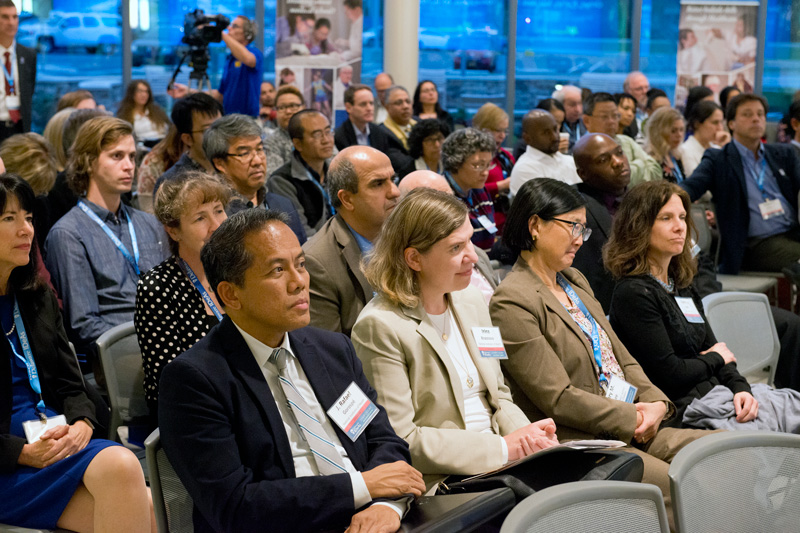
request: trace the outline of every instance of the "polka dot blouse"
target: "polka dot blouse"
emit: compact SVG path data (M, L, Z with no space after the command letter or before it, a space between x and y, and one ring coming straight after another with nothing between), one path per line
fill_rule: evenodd
M138 340L143 357L144 381L145 396L148 402L158 402L158 384L163 367L196 343L218 322L212 314L207 316L201 295L180 268L174 255L147 272L138 282L134 322Z

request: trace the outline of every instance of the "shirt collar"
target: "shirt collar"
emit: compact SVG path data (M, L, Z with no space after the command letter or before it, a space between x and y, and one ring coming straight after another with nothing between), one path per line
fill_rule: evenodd
M755 158L756 161L760 160L764 155L764 150L763 143L759 143L758 152L756 157L751 150L735 139L731 139L737 149L739 153L742 158Z
M531 157L537 160L542 160L544 159L552 161L556 161L557 155L561 152L556 152L551 155L545 153L529 145L528 144L526 151Z
M120 206L118 212L115 214L111 212L107 209L96 204L90 201L84 196L82 200L102 221L111 221L115 223L123 220L127 220L128 214L125 208L124 202L120 201Z
M233 323L242 336L251 351L259 366L263 368L269 363L269 359L276 348L284 348L294 357L289 340L288 334L284 333L282 342L276 347L271 347L258 340L244 330L233 320Z
M11 45L11 46L7 48L0 45L0 56L4 54L6 51L11 52L12 57L13 56L15 52L16 46L16 40L14 40Z
M303 169L307 171L311 177L319 183L321 183L321 178L319 174L313 169L309 166L300 153L296 149L292 152L297 162L301 164ZM328 164L326 160L323 165L323 173L327 175L327 170Z
M370 252L372 250L373 246L372 242L367 239L354 230L350 225L345 222L348 228L354 237L360 250L363 255Z

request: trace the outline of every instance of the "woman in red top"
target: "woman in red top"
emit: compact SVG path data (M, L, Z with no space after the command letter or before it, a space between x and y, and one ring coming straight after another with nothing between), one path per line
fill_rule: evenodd
M494 202L495 218L495 223L498 229L498 234L501 236L505 219L505 213L510 203L508 195L511 170L516 161L510 152L501 147L508 133L509 123L509 117L505 111L493 103L486 103L477 112L472 121L473 127L483 130L493 135L496 143L496 151L490 167L489 174L485 187Z

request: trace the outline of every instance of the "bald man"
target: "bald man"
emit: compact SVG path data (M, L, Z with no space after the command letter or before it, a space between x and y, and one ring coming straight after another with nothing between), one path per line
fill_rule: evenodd
M577 184L581 181L575 168L573 157L559 152L559 133L556 121L549 112L537 108L528 112L523 118L522 126L523 130L522 136L527 146L526 150L512 169L510 180L510 191L513 196L525 182L531 179L545 177L556 179L571 185Z
M487 253L478 247L474 247L479 261L474 265L470 284L481 291L488 305L491 298L500 280L493 268ZM452 195L455 194L452 188L444 177L430 170L419 170L410 173L403 178L399 185L400 192L403 197L411 191L420 187L425 187Z
M388 113L385 107L385 93L388 88L394 85L393 77L389 73L383 72L375 76L374 85L377 98L375 102L374 124L382 124L388 116Z
M358 314L375 293L361 271L360 262L363 255L372 249L372 244L379 235L382 224L397 204L400 193L393 181L395 174L388 156L371 147L358 145L345 148L331 160L324 182L330 201L336 212L303 247L306 255L306 267L311 275L310 295L311 303L311 325L331 331L342 332L349 336Z

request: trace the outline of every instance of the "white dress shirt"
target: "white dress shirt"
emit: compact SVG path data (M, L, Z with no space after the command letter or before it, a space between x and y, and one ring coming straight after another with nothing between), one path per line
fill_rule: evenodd
M517 192L524 183L531 179L546 177L555 179L571 185L577 184L582 182L577 173L573 157L557 151L552 155L548 155L528 145L526 150L513 167L510 178L510 195L515 196Z
M7 48L0 45L0 62L5 63L5 53L10 51L11 73L13 77L15 90L18 97L20 96L18 64L16 54L16 41L15 41ZM5 84L6 76L4 67L0 67L0 93L4 96L0 101L0 121L7 121L11 119L5 99Z
M296 477L316 476L320 475L309 445L301 433L288 404L279 381L278 368L269 359L275 348L266 345L243 330L234 322L254 356L276 401L291 448ZM356 470L341 443L331 421L320 404L302 367L292 351L288 335L284 334L283 341L279 347L286 349L291 356L286 358L286 371L292 383L306 402L313 416L319 420L328 437L335 445L351 478L354 500L354 508L357 509L371 502L372 498L361 473ZM408 505L403 501L379 501L375 505L387 505L396 511L402 519Z

